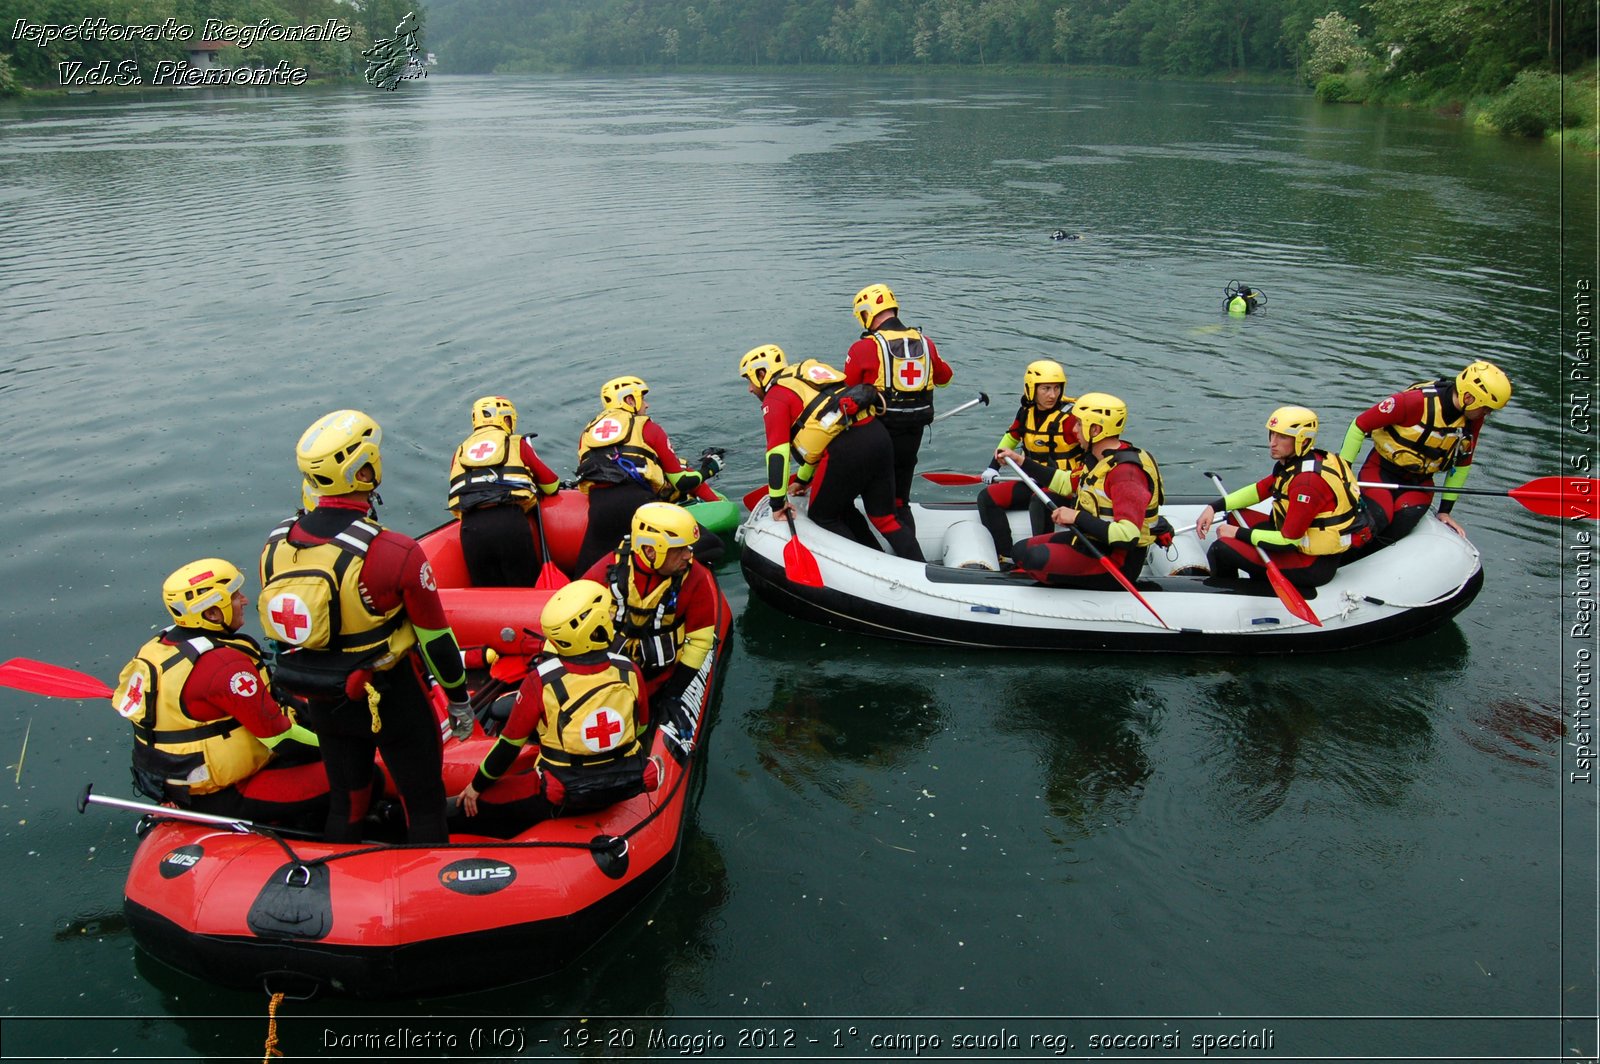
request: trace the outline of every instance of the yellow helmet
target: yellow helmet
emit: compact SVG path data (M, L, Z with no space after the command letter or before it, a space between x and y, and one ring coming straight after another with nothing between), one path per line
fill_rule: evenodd
M773 374L787 367L788 363L785 354L781 348L775 344L767 344L751 349L741 359L739 365L739 374L759 388L764 389Z
M855 295L853 303L853 312L863 329L870 329L872 321L885 309L898 311L899 307L895 295L889 287L883 284L873 284L864 288Z
M540 615L540 625L547 643L561 656L576 656L610 647L616 634L613 625L616 602L611 590L604 585L592 580L576 580L557 590L546 603Z
M1086 438L1092 443L1109 436L1119 436L1126 424L1128 414L1127 407L1123 400L1107 393L1089 392L1079 397L1073 407L1073 414L1084 427ZM1097 436L1089 430L1096 427L1101 430Z
M502 396L486 396L475 400L472 409L472 428L499 426L509 433L515 432L518 411L510 400Z
M651 502L640 506L634 513L632 524L632 552L639 564L649 571L656 571L671 548L693 546L700 537L700 528L694 517L682 506L665 502Z
M600 398L604 408L624 408L638 411L642 409L644 398L649 393L649 388L643 380L635 376L622 376L608 381L600 388Z
M1495 410L1503 408L1511 398L1512 386L1506 374L1495 365L1479 359L1466 367L1456 376L1456 386L1463 399L1468 396L1472 398L1475 406Z
M1283 406L1273 411L1266 422L1265 427L1270 431L1295 438L1294 454L1298 456L1306 454L1313 448L1319 427L1318 417L1312 410L1298 406Z
M301 437L296 450L297 463L313 495L339 495L372 490L381 480L381 429L373 419L360 411L347 409L333 412L313 423ZM373 468L373 478L370 484L356 481L356 474L368 464Z
M1053 360L1043 359L1029 363L1025 369L1023 383L1023 402L1030 402L1034 400L1036 386L1040 384L1056 383L1061 385L1064 393L1067 382L1067 376L1063 367Z
M243 587L244 577L239 569L224 559L206 558L186 564L167 577L162 586L163 602L177 625L186 628L200 628L215 631L230 631L234 620L233 595ZM222 615L221 623L204 618L202 614L212 606L220 607Z

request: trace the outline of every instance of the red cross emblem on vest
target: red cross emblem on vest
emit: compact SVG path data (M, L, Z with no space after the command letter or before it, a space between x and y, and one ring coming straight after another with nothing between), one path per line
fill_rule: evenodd
M308 635L311 625L311 618L309 613L297 597L287 592L275 597L269 605L269 617L276 632L283 640L297 645L302 639L302 629Z
M139 710L142 704L144 695L143 675L135 675L130 681L126 689L126 695L123 701L117 708L119 714L125 717L130 717Z
M585 745L594 752L604 752L616 745L616 741L624 729L622 720L616 712L607 708L600 708L585 719L582 735Z
M468 450L468 455L475 460L481 460L494 452L496 448L496 444L491 441L481 441Z
M924 377L924 369L919 361L905 360L902 364L897 374L903 386L908 389L915 389L920 385Z
M613 437L621 433L623 428L620 422L611 418L604 418L595 424L591 431L591 435L602 442L607 442Z

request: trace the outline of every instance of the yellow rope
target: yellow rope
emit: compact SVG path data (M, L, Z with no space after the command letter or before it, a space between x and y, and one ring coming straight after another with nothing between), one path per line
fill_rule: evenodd
M371 730L373 734L378 734L382 728L379 713L380 694L370 681L363 684L367 695L367 702L371 718Z
M283 1052L277 1048L278 1037L276 1012L285 995L282 991L271 995L268 1011L269 1024L264 1048L265 1052L263 1064L268 1064L273 1057L283 1057Z

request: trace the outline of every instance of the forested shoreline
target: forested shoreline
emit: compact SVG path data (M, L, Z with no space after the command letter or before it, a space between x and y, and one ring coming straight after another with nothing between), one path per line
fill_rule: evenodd
M257 42L248 58L251 63L284 59L334 76L359 74L362 50L413 8L423 19L425 49L438 55L440 72L478 74L613 70L815 68L1024 70L1045 74L1095 73L1137 77L1266 79L1307 84L1327 101L1397 103L1462 113L1492 130L1531 136L1575 128L1582 143L1593 145L1595 119L1592 91L1596 58L1596 7L1578 0L923 0L425 0L0 0L0 24L10 28L19 19L61 23L99 14L116 23L151 24L170 16L195 27L209 19L301 25L338 17L357 31L345 45ZM124 58L125 46L58 40L48 52L15 39L14 32L0 54L12 85L50 85L61 61ZM168 42L148 48L139 61L183 48ZM9 78L0 61L0 93Z

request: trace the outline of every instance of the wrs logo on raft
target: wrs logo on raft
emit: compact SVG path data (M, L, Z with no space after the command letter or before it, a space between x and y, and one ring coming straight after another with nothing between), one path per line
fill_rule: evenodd
M516 878L516 868L506 863L482 858L470 858L449 864L438 873L441 885L455 892L468 895L485 895L497 892L510 885Z
M184 874L197 866L204 852L202 847L196 844L189 844L170 851L161 860L158 866L159 874L166 879L172 879Z

